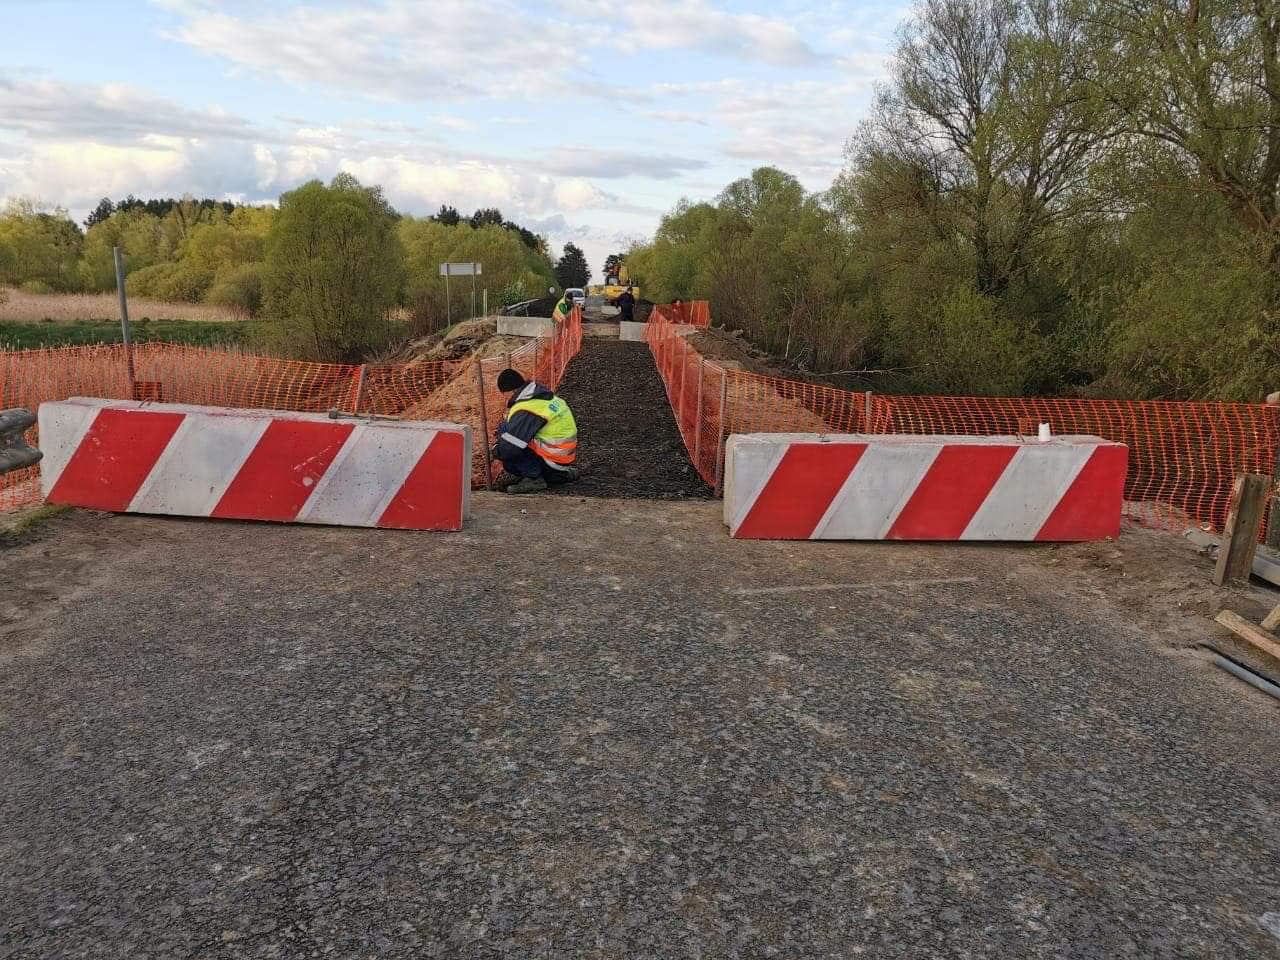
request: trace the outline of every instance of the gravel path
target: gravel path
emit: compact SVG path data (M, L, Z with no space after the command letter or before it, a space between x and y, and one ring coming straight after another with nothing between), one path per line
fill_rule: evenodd
M579 427L579 465L584 472L580 481L557 489L564 495L666 499L709 498L712 493L691 465L647 343L584 338L580 352L570 363L558 393L570 403Z
M1280 708L1188 655L1164 650L1129 626L1131 612L1102 596L1106 580L1040 562L1076 554L1045 549L728 542L712 504L480 496L466 533L446 536L71 514L56 521L42 541L0 552L0 583L59 573L6 602L0 645L0 958L320 957L705 958L807 957L1260 958L1280 956Z

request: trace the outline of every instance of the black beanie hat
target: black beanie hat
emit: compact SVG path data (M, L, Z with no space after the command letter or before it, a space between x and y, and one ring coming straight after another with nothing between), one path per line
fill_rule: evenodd
M523 376L517 371L511 368L507 368L500 372L498 376L497 383L498 389L503 392L509 392L523 387L527 382Z

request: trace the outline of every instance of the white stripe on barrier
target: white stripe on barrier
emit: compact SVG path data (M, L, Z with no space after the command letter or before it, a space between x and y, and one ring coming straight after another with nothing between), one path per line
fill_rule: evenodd
M965 529L962 539L979 540L1033 540L1094 452L1094 448L1085 444L1038 445L1019 448Z
M932 445L870 445L859 459L811 536L816 539L883 539L919 483L935 460L943 445L939 443Z
M48 429L42 420L39 446L44 455L40 463L42 495L46 497L77 450L91 426L98 411L96 407L72 405L59 405L56 414L58 429Z
M784 445L744 448L739 457L739 469L727 478L724 494L726 514L734 503L738 504L736 514L725 519L731 529L736 529L745 519L757 499L768 484L787 451ZM745 479L748 492L737 499L736 488ZM731 493L730 484L736 489Z
M134 512L175 514L200 516L210 514L272 422L265 418L255 420L188 414L183 420L130 504L129 510Z
M370 431L365 423L358 423L299 513L299 520L317 523L338 523L374 525L395 496L436 435L437 431Z

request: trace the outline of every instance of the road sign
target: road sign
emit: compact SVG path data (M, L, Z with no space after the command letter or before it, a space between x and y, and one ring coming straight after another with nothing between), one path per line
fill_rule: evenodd
M478 262L460 262L456 263L441 263L439 266L439 275L443 277L455 276L475 276L482 275L482 264Z

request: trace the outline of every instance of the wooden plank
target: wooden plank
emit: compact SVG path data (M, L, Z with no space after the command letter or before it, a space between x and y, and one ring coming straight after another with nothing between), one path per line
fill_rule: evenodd
M1223 610L1214 618L1218 623L1226 627L1242 639L1261 651L1280 661L1280 641L1275 636L1230 610Z
M1237 476L1233 488L1231 502L1214 576L1214 583L1219 585L1249 578L1258 544L1267 496L1270 490L1271 478L1266 475L1250 473Z
M1261 624L1262 629L1273 632L1280 626L1280 605L1277 605L1264 619Z
M1267 528L1267 533L1265 542L1267 546L1276 551L1280 551L1280 494L1271 496L1270 503L1269 520Z

